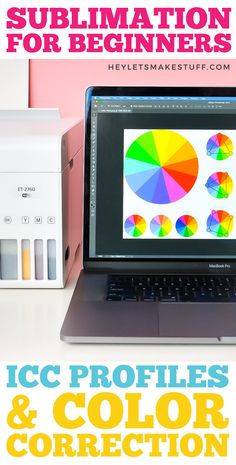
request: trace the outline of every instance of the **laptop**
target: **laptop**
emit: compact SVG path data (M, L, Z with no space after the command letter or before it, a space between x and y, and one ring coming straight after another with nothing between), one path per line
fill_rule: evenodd
M236 342L236 88L152 87L92 87L87 90L86 101L83 257L83 267L61 330L61 340L71 343L203 343L228 344Z

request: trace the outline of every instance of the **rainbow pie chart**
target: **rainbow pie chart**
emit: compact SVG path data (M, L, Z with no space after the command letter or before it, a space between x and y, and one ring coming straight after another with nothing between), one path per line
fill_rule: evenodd
M214 172L208 179L206 185L206 187L210 195L215 198L222 199L227 199L232 192L233 190L233 181L232 179L227 172Z
M216 160L221 161L219 160L224 160L233 155L233 151L234 149L232 140L226 135L222 134L223 133L218 133L210 138L207 144L207 155Z
M192 236L196 233L198 228L198 224L196 220L193 216L189 215L183 215L177 220L176 225L176 230L180 236L187 238L191 237Z
M151 231L155 236L159 237L163 237L168 236L172 229L172 224L170 220L167 216L163 215L157 215L151 220L150 227Z
M147 226L146 223L145 219L142 216L138 215L131 215L126 219L124 227L126 232L126 233L132 237L138 237L144 234L145 231Z
M223 210L218 210L216 211L212 211L207 220L207 232L211 233L214 236L218 238L225 238L229 237L234 225L234 219L232 215L231 215L227 212Z
M161 130L157 129L146 132L133 141L127 151L125 157L124 168L126 180L132 190L137 196L146 201L156 204L167 204L178 201L190 192L196 181L198 174L198 159L195 150L189 141L184 137L176 132L169 130Z

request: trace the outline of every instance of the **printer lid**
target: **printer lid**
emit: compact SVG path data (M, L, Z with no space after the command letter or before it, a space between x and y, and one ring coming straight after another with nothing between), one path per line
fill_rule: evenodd
M30 109L26 110L0 110L0 172L61 172L65 167L81 148L83 143L83 128L82 119L74 118L61 118L60 113L58 109Z
M59 109L53 108L55 109L37 109L34 108L30 109L24 109L7 110L9 109L0 110L0 121L2 122L10 120L10 121L14 120L15 121L23 121L27 120L31 121L38 120L36 121L43 120L41 121L48 120L60 120L61 118L60 112Z

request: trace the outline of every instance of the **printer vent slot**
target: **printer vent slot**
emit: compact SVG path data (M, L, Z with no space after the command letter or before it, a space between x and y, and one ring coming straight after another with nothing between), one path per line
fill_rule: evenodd
M28 239L23 239L21 243L21 247L22 265L22 279L25 280L30 280L31 278L31 259L30 240Z
M48 280L55 280L57 279L56 266L56 240L52 239L51 239L47 241L47 247L48 271Z
M17 245L17 240L11 239L4 240L0 240L0 279L3 280L17 280L18 278L18 268Z
M35 279L38 280L43 280L44 278L44 266L43 247L43 240L39 239L36 239L34 242L35 263Z

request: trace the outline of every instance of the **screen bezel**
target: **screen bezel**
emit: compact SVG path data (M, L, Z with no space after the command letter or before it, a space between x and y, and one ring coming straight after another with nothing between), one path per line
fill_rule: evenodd
M114 258L116 259L91 257L89 255L89 241L90 233L89 229L90 211L90 155L91 147L90 143L91 125L91 105L92 97L98 96L164 96L183 97L187 96L194 97L236 97L236 87L136 87L117 87L98 86L94 87L89 87L86 92L85 119L85 148L84 171L84 220L83 243L83 261L85 269L111 270L115 269L133 270L137 268L140 270L163 270L163 272L178 270L188 270L188 272L198 272L217 271L227 272L232 271L236 271L236 260L234 257L225 259L219 258L208 259L186 258L180 259L179 257L168 259L168 257L158 260L155 257L151 259L129 258ZM216 263L220 266L216 268L209 266Z

